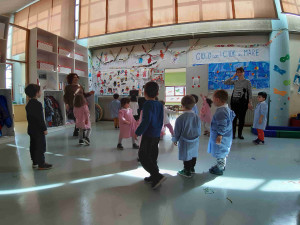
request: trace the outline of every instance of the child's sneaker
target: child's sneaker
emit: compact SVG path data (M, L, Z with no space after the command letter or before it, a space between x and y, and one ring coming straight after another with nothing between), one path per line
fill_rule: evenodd
M254 141L253 139L253 143L256 145L258 145L260 143L259 139L255 139Z
M195 169L193 167L190 172L191 174L195 174Z
M152 177L151 176L149 177L145 177L144 180L146 183L152 183L153 181Z
M223 170L224 172L225 168L222 170L218 168L220 167L216 166L215 166L211 168L210 167L209 171L211 174L218 175L223 175Z
M190 178L192 177L191 172L184 169L180 171L178 171L178 175L185 177Z
M165 176L161 175L161 177L159 179L155 180L152 181L152 189L154 190L158 188L167 178Z
M32 167L33 169L37 169L38 168L38 164L32 164Z
M38 170L47 170L52 169L52 165L47 163L43 163L45 164L41 166L38 166Z
M85 144L83 140L79 140L79 145L84 145Z
M135 142L133 145L133 149L139 149L139 147Z
M261 139L255 139L257 140L253 140L253 142L256 146L257 145L261 143L264 144L264 141L259 140Z
M122 145L123 144L118 144L117 147L118 150L123 150L124 149Z
M90 139L89 138L85 138L84 141L86 145L90 145Z

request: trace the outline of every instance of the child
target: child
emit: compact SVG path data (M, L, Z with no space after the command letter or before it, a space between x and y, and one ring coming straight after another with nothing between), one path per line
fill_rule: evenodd
M130 108L132 109L133 115L136 121L139 119L138 112L139 105L138 104L136 95L132 95L130 99Z
M140 121L141 119L141 114L143 106L146 101L145 97L142 97L138 98L138 106L139 106L138 110L138 114Z
M190 94L182 98L181 103L185 112L176 119L175 126L175 134L172 139L173 143L177 146L178 141L179 155L179 160L182 160L184 165L184 169L178 172L179 175L190 178L195 172L195 168L196 162L198 156L199 142L199 137L201 134L201 122L199 116L195 114L192 110L195 104L195 99Z
M230 109L226 103L228 99L228 93L224 90L219 90L214 93L213 102L217 108L212 120L211 125L210 137L208 145L208 153L211 153L213 157L217 158L217 164L209 169L209 172L216 175L223 175L223 171L225 170L226 162L226 158L229 154L232 142L232 135L233 137L232 128L232 122L235 117L235 113Z
M26 105L26 109L28 125L28 133L30 137L30 151L32 163L32 168L42 170L47 170L52 168L52 165L45 162L44 154L46 151L46 140L45 135L48 134L44 118L42 105L37 99L41 97L41 93L40 86L33 84L29 84L25 89L25 93L30 99Z
M158 152L158 145L160 138L160 134L163 124L163 116L164 114L163 109L163 105L159 102L154 99L158 96L159 87L156 82L150 81L145 85L144 92L145 97L147 101L143 104L143 110L142 121L135 133L136 134L135 138L142 135L141 145L139 151L139 159L141 164L146 171L150 173L150 177L146 177L144 180L148 183L152 183L152 188L155 189L159 187L166 179L163 175L159 173L159 169L157 164Z
M120 105L120 101L118 100L119 96L119 94L114 94L113 96L114 100L110 103L110 107L111 117L112 117L114 121L114 125L116 129L120 127L119 126L118 114L121 107Z
M133 149L139 149L139 147L135 142L134 135L135 137L134 133L136 129L136 122L134 118L132 113L132 109L129 108L130 103L130 99L128 98L122 98L121 101L121 107L122 107L119 111L118 115L119 119L120 130L119 137L119 141L117 147L119 150L123 150L124 149L122 145L122 139L127 138L132 138Z
M173 127L170 122L168 115L168 114L172 114L175 113L175 112L169 109L165 106L165 102L164 101L160 101L160 102L164 107L164 115L163 124L165 128L166 126L169 130L172 136L174 136L174 132Z
M81 145L85 145L83 144L89 145L90 143L90 139L89 139L91 132L90 112L89 111L88 105L83 95L81 94L76 94L74 100L74 115L76 119L76 127L79 128L79 144Z
M265 101L267 97L267 93L263 92L259 92L257 98L259 102L256 107L255 110L254 117L253 128L255 128L257 129L258 137L257 139L252 142L257 145L260 143L264 144L264 130L266 127L267 121L268 105Z
M203 123L204 129L204 135L210 135L210 126L212 118L211 108L212 102L212 100L201 94L200 95L201 97L203 102L202 103L202 107L200 113L200 118Z
M199 111L197 106L198 100L199 100L197 95L193 94L191 94L192 98L193 96L195 100L195 104L192 110L192 112L193 110L195 114L199 116Z

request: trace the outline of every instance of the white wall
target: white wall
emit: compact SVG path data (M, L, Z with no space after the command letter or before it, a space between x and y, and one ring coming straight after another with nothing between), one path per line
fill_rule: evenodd
M300 58L300 35L294 34L290 34L290 69L291 73L290 74L291 80L291 84L290 103L290 116L300 113L300 94L298 94L298 92L299 86L293 84L293 80L298 67L299 62Z

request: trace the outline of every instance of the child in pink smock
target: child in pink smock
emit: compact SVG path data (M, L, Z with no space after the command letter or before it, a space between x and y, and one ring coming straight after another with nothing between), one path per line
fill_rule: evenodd
M89 110L88 105L85 98L82 94L76 94L74 100L74 110L73 108L74 115L76 119L76 127L79 128L79 144L82 145L89 145L90 143L91 125L90 118L90 114Z
M163 137L165 134L166 127L168 128L171 134L171 136L174 136L174 132L173 127L170 122L170 120L168 116L168 114L175 114L176 112L167 108L165 105L165 101L160 101L161 103L164 107L164 123L161 133L161 137L159 138L163 139Z
M210 133L210 126L212 119L212 115L211 110L212 100L201 94L200 95L202 99L202 107L200 113L200 118L204 127L204 135L209 135Z
M118 115L119 119L120 132L119 135L119 141L117 147L119 150L123 150L122 141L125 138L132 138L132 142L134 150L135 149L139 149L139 146L135 143L134 134L135 136L135 131L137 127L137 123L133 116L132 110L130 107L130 99L128 98L122 98L121 101L121 108Z

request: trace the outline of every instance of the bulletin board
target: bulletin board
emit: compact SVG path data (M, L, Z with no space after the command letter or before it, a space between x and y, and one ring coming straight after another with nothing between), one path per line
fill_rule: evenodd
M268 89L270 86L270 70L269 66L270 66L269 62L235 62L233 63L217 63L209 64L208 71L208 90L228 89L232 89L235 87L232 85L225 85L224 82L227 79L233 76L236 72L236 68L243 67L245 71L245 79L249 79L254 89Z

